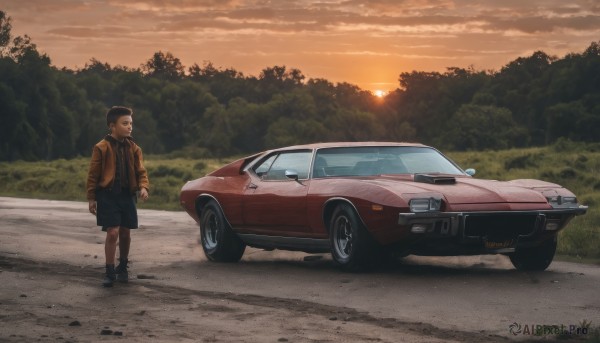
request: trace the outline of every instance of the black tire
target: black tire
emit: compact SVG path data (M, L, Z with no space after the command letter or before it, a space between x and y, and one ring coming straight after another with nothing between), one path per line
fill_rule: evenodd
M237 235L233 231L225 219L223 212L214 200L210 200L203 209L201 218L200 229L201 242L205 255L209 260L219 262L238 262L241 258L245 250L245 245Z
M377 245L359 218L355 210L348 204L341 204L334 210L329 227L331 253L334 261L345 271L353 272L364 271L374 267L373 263L378 255L376 252Z
M550 265L555 255L557 244L557 237L545 241L540 245L535 247L519 248L514 253L509 256L512 263L517 270L530 271L543 271Z

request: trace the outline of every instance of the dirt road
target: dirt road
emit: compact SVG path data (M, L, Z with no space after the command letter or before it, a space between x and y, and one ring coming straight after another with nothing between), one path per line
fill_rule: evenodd
M539 337L532 335L532 329L555 325L573 333L590 321L597 327L600 323L600 267L555 261L545 273L516 272L504 256L432 258L410 256L374 272L362 274L350 274L339 271L328 256L248 249L240 264L219 264L206 261L198 242L199 233L195 222L183 212L139 210L141 228L133 233L130 282L106 290L100 286L103 270L103 234L95 225L95 217L87 213L87 203L7 198L0 199L0 342L60 341L67 342L123 341L133 342L500 342L555 339L549 328ZM579 334L566 336L571 340L589 339L590 330L579 330Z

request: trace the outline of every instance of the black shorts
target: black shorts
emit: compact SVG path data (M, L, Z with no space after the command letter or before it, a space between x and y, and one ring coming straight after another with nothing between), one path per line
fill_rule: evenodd
M116 194L107 189L101 189L96 192L97 214L97 225L102 226L102 231L106 231L110 227L122 227L130 229L138 229L138 222L136 204L136 197L127 191Z

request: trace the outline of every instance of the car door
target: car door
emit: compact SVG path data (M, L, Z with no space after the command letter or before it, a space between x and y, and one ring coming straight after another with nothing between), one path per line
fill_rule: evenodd
M305 236L309 234L306 212L306 199L310 181L308 179L310 165L312 158L312 150L300 150L298 151L286 151L272 154L264 159L248 171L250 176L250 181L243 197L243 209L244 227L252 233L282 236ZM298 180L291 179L286 176L286 172L298 174Z

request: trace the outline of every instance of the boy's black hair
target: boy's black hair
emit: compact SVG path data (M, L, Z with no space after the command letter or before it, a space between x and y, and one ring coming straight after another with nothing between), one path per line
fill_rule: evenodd
M107 126L110 126L110 123L116 123L119 117L127 115L129 115L129 116L133 115L133 110L130 108L122 106L113 106L107 111L106 116Z

